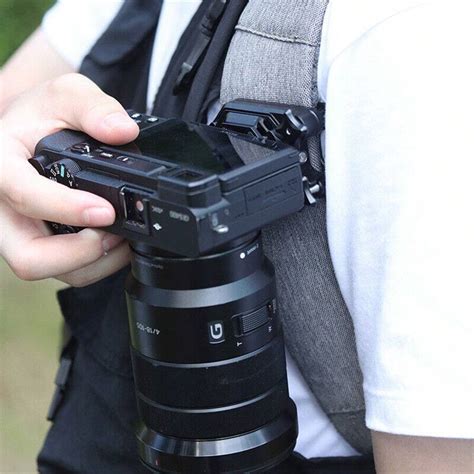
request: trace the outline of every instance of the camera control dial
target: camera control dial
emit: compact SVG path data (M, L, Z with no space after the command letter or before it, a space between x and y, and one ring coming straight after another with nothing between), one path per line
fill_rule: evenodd
M81 169L77 163L70 159L66 158L53 163L46 168L47 172L46 176L51 180L72 188L76 188L75 176ZM55 234L65 234L76 233L83 229L82 228L53 222L48 222Z
M55 162L47 168L47 176L49 179L72 188L76 188L75 175L81 170L78 164L72 160L67 158L59 161Z

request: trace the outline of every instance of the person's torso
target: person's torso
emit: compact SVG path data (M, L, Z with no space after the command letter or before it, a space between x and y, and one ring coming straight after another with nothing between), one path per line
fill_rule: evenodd
M370 220L378 210L355 205L361 189L351 186L352 180L346 169L357 167L362 174L363 163L357 157L357 145L368 141L366 136L343 133L340 124L345 123L352 112L345 106L353 90L363 84L370 84L370 70L363 71L351 81L350 88L339 89L336 101L331 85L348 83L344 72L351 68L338 67L345 61L350 63L351 59L357 60L357 50L371 31L383 31L392 18L400 17L400 13L425 2L416 1L390 2L377 2L367 0L357 4L346 0L333 0L330 4L326 19L319 68L319 87L323 98L333 98L328 105L328 142L329 146L326 158L328 186L328 228L331 251L337 276L344 296L353 315L371 315L375 312L372 302L383 298L386 289L377 284L380 270L385 262L382 248L374 252L374 259L370 262L356 250L364 247L365 234L358 233L358 223ZM177 28L178 20L172 16L173 4L189 12L175 15L182 19L182 29L197 3L167 1L163 10L153 51L147 97L148 109L152 106L154 96L165 71L168 51L159 52L165 41L176 41L180 33ZM321 436L313 426L322 426L322 419L314 423L315 416L308 414L301 424L301 440L307 432L311 444L321 446ZM313 408L317 405L307 387L302 386L300 407L307 403ZM289 367L290 390L294 391L298 384L298 371L292 368L290 359ZM360 354L365 360L370 359L373 345L359 345ZM377 153L370 149L363 158L365 163L377 161ZM384 197L364 193L364 202L376 201ZM397 161L385 155L384 163L396 165ZM380 141L386 140L387 136L382 133L372 137ZM360 336L368 332L361 324L357 328ZM390 218L387 212L383 222L389 222ZM361 111L365 104L358 104ZM163 42L158 38L163 34ZM349 49L353 54L345 54ZM292 393L297 400L298 394ZM332 450L325 450L326 455ZM376 348L383 347L381 343Z

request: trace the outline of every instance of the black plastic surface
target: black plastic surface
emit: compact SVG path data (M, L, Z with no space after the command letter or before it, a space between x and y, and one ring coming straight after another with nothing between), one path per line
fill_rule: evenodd
M177 120L168 120L131 113L140 124L141 132L138 141L119 147L112 147L98 142L80 132L65 130L46 137L37 144L35 157L31 161L39 173L47 176L56 161L74 162L80 171L75 173L73 187L94 193L110 201L116 210L117 220L105 230L118 234L129 240L143 243L177 255L193 257L211 252L280 218L300 210L305 203L302 177L297 150L283 144L253 138L199 124L190 124ZM123 189L135 189L133 199L145 203L145 213L137 219L127 217L127 201ZM54 225L54 232L74 232L75 228Z

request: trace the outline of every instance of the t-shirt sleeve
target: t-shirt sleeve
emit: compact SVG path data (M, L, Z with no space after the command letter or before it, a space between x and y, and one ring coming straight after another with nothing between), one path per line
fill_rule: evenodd
M455 1L449 3L424 1L367 25L341 51L332 40L348 20L339 20L333 7L325 31L327 44L323 45L319 85L327 103L326 149L328 229L331 252L341 290L353 318L359 356L363 373L368 428L396 434L456 438L474 438L473 342L474 199L473 195L474 151L472 112L474 108L474 72L472 6L469 2Z
M78 70L81 62L106 29L116 15L123 4L123 0L59 0L47 12L43 18L42 29L50 43L56 50L74 69Z

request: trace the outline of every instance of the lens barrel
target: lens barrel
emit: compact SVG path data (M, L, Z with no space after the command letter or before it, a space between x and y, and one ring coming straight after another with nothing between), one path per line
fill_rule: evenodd
M297 435L296 408L288 393L283 337L277 309L274 267L263 253L261 239L257 237L218 253L193 259L161 255L156 250L135 247L132 259L132 270L126 285L131 341L131 350L140 423L137 433L140 458L145 465L155 472L170 473L242 473L265 472L284 460L293 450Z

